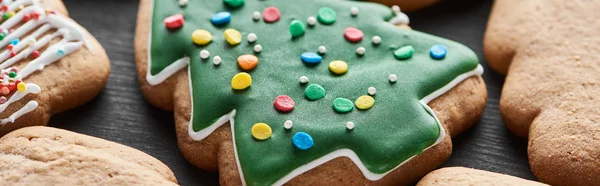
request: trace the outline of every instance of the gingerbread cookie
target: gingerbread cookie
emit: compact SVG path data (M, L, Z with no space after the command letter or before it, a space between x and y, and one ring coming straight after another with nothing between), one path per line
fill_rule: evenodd
M445 39L396 27L393 23L404 15L382 5L364 2L307 0L300 5L294 0L261 1L255 0L209 0L185 2L141 0L138 18L137 36L135 42L138 73L144 95L154 105L167 110L174 110L179 147L189 161L200 168L220 172L220 180L223 185L279 185L284 184L323 185L331 183L348 185L381 184L405 185L415 181L445 161L451 152L450 136L460 133L478 120L484 106L487 94L481 77L482 69L475 54L465 46Z
M488 62L493 69L507 75L500 102L500 109L504 120L509 129L517 135L529 138L528 153L532 171L540 181L554 185L595 185L600 183L600 140L600 128L598 124L600 120L600 102L598 98L600 91L600 60L599 45L600 26L597 19L600 15L596 10L600 5L599 1L561 1L557 0L541 1L497 0L490 17L484 41L484 48Z
M175 177L169 168L161 162L151 156L133 148L101 139L60 129L38 126L16 130L0 138L0 181L1 185L177 185Z
M545 184L533 181L522 179L517 177L475 169L460 167L451 167L439 169L428 174L417 183L417 186L450 186L454 185L458 186L469 185L495 185L499 186L502 185L509 186L513 185L528 186L543 186L547 184Z
M76 107L90 100L101 91L107 80L109 72L109 60L104 50L94 38L84 29L68 17L66 9L60 0L5 0L0 2L0 12L2 19L0 26L0 45L2 49L0 53L0 83L0 136L19 128L34 125L43 125L47 123L51 115Z

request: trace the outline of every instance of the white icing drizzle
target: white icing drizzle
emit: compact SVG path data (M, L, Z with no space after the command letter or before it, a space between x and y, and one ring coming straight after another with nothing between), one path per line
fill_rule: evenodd
M39 104L38 103L37 101L29 101L27 104L17 111L15 112L7 118L1 119L0 121L0 125L4 126L6 124L10 122L10 123L14 123L15 120L23 115L32 111L37 108Z
M57 61L63 57L78 50L84 45L91 50L91 46L86 42L84 32L70 19L56 13L46 15L45 10L40 5L39 0L21 0L17 1L9 0L4 0L0 5L6 5L9 11L15 11L22 5L25 7L0 25L1 30L5 30L16 29L7 35L0 42L0 47L6 48L8 44L15 39L19 39L32 31L32 33L13 46L12 52L17 54L11 58L11 51L7 50L0 53L0 69L5 69L26 58L34 52L47 45L54 39L62 37L62 39L48 47L35 59L29 62L25 67L20 70L16 79L25 78L36 71L45 69L44 67ZM6 102L0 105L0 112L3 112L10 104L20 100L29 93L38 94L42 89L37 85L30 83L26 85L26 90L23 92L16 91ZM33 111L39 104L35 101L29 101L27 104L11 115L7 118L0 120L0 124L4 125L10 122L14 122L18 118L29 112ZM37 20L32 17L28 21L17 28L13 28L23 22L24 15L38 12L39 16ZM54 28L58 28L56 32L41 36ZM4 85L8 84L8 76L4 75ZM64 52L64 55L57 55L58 51Z
M32 83L28 83L27 85L26 83L26 90L22 92L16 91L5 103L1 104L0 105L0 112L3 112L10 104L20 100L28 94L31 93L38 94L41 90L41 88L37 85Z
M355 152L350 149L339 149L319 158L297 168L278 180L272 185L282 185L297 176L314 168L338 157L347 157L353 161L361 171L366 178L373 181L379 180L389 173L400 167L407 162L416 156L416 155L409 158L397 166L387 172L380 174L369 171L356 154ZM442 142L446 136L444 128L434 112L427 104L432 100L442 95L450 90L461 82L470 77L483 74L483 67L479 65L473 70L462 74L458 76L449 83L436 91L421 99L420 102L423 106L435 119L438 124L440 134L436 142L424 150L424 151ZM193 131L193 116L188 126L188 131L189 135L193 140L200 141L207 137L219 127L230 121L232 136L232 140L235 142L234 119L236 112L235 108L233 111L221 117L213 124L208 127L197 132ZM236 143L234 145L234 151L237 165L241 180L243 185L247 185L246 184L239 160ZM192 90L191 79L188 79L189 83L190 92L192 95ZM188 68L188 77L190 77L190 71ZM192 101L191 99L193 111L193 98Z

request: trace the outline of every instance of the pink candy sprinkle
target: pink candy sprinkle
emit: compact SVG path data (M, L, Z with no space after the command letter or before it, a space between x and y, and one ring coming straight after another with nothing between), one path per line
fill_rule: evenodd
M344 36L348 41L353 42L360 42L363 38L364 35L362 31L356 28L350 27L348 28L346 28L344 32Z
M263 18L265 22L270 23L278 21L280 18L280 12L276 7L270 6L272 7L267 7L263 12Z
M7 98L3 96L1 96L0 99L0 104L3 104L7 102Z

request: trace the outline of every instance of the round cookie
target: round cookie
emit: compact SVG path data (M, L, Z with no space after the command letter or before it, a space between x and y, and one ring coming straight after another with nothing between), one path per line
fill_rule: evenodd
M600 93L600 58L599 45L600 25L597 21L600 14L597 9L600 5L599 1L568 1L552 0L543 2L531 0L520 1L516 0L497 0L491 13L484 39L484 51L488 64L499 73L507 74L500 101L500 110L507 127L516 134L529 139L528 148L529 163L533 173L540 181L553 185L597 185L600 181L600 151L599 128L600 114L600 102L597 97Z
M101 139L56 128L36 126L28 127L14 131L0 138L0 183L8 185L79 185L83 183L87 185L178 185L175 177L171 170L161 162L151 156L133 148Z
M476 55L468 48L455 42L422 33L399 28L392 22L399 14L384 6L371 3L309 0L305 9L296 9L292 0L270 1L245 0L244 5L231 12L231 22L226 25L215 26L207 19L228 5L218 1L189 2L184 8L172 2L143 0L140 4L136 37L136 59L140 83L144 94L151 103L164 109L174 111L179 145L184 156L193 164L205 170L219 171L222 185L272 185L289 184L320 185L332 183L365 185L370 184L408 185L444 162L451 152L450 136L460 133L477 121L485 104L486 93ZM231 87L232 77L244 71L237 63L238 56L252 53L256 43L264 48L257 57L261 64L247 72L252 78L252 85L240 91ZM242 41L233 47L221 37L204 46L191 45L191 33L200 27L219 37L227 29L235 29L242 33ZM377 94L366 102L358 101L361 108L343 112L335 112L334 101L337 97L350 100L348 105L353 106L358 98L369 94L369 87L377 87ZM293 110L286 112L277 111L273 101L279 95L287 95L295 101ZM186 24L175 30L164 28L163 19L178 13L184 14ZM438 43L448 47L447 55L442 60L431 58L429 49ZM292 35L289 30L292 19L296 24L315 18L314 24L307 21L304 34ZM277 8L279 19L265 21L254 13L267 9ZM335 22L329 12L328 22L324 24L315 19L323 6L336 11ZM413 46L412 58L398 60L394 55L395 50L408 45ZM346 73L338 74L332 73L328 66L331 61L344 61L348 67ZM222 59L222 63L216 66L198 55L203 49ZM360 30L361 35L344 36L344 30L351 27ZM252 41L243 40L249 32L255 34L257 39ZM395 83L388 80L389 74L398 74ZM262 132L253 129L254 124L261 124ZM361 46L365 49L361 56L356 52ZM352 15L353 7L359 9L358 15Z
M0 136L19 128L34 125L45 125L53 114L62 112L80 105L94 98L103 88L108 78L109 72L109 60L104 50L96 40L83 28L69 18L66 9L61 0L4 0L0 4L7 9L0 24L0 46L6 49L0 52L0 77L0 127ZM10 73L17 73L14 77ZM19 88L19 81L23 84Z

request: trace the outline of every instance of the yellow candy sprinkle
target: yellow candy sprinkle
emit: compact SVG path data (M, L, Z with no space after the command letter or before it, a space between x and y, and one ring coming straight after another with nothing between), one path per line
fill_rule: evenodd
M346 73L348 69L348 66L346 62L338 60L337 60L329 63L329 70L334 73L340 75Z
M21 82L17 84L17 88L19 92L23 92L26 91L26 84L22 82Z
M263 123L258 123L254 124L251 130L252 136L257 139L260 140L265 140L271 137L272 133L272 129L267 124Z
M236 45L240 43L241 41L241 35L239 31L229 28L231 29L227 29L224 31L224 35L227 42L232 45Z
M252 83L252 79L250 75L247 73L243 72L237 74L232 78L231 85L233 89L238 90L242 90L248 88Z
M15 12L14 11L10 11L9 13L8 11L8 18L10 18L14 16L15 14Z
M202 45L208 44L212 40L212 36L211 33L206 30L198 29L199 30L195 30L192 34L192 40L195 44Z
M375 101L374 98L370 96L365 95L360 97L355 101L355 104L357 108L362 110L369 109L374 106Z

